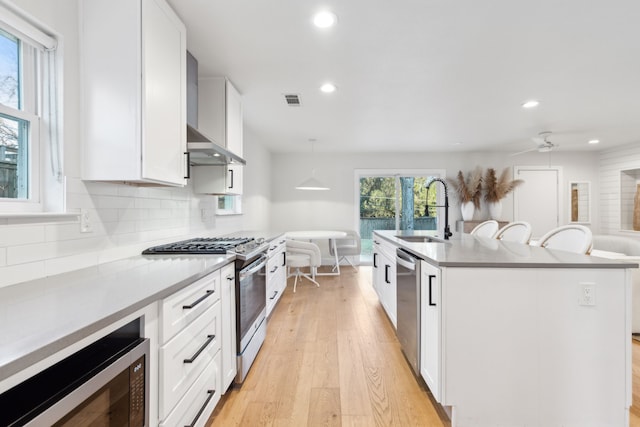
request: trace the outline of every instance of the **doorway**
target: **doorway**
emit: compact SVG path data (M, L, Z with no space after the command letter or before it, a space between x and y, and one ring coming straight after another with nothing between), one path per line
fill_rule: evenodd
M356 186L356 222L361 238L361 264L370 264L372 255L372 230L436 230L440 228L438 222L438 209L427 205L439 205L439 186L433 186L427 191L425 184L433 178L444 176L444 171L440 170L355 170Z
M524 180L524 184L517 187L514 191L514 221L526 221L532 225L532 236L534 240L540 237L548 231L559 226L561 215L560 184L562 177L562 168L555 166L547 167L525 166L514 166L514 178Z

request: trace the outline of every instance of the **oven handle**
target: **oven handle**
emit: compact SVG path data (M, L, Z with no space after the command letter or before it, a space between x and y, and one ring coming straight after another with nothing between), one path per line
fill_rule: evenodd
M247 277L255 273L261 269L266 265L268 258L266 254L262 254L259 259L244 269L239 272L239 276L240 280L242 280Z

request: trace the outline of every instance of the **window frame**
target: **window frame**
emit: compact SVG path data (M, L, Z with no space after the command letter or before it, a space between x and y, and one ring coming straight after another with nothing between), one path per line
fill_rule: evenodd
M397 187L399 177L418 176L428 177L429 176L442 178L446 177L446 169L354 169L354 229L360 230L360 179L366 177L393 177ZM399 191L396 187L395 201L396 217L396 231L399 227L398 208L399 210ZM438 205L444 204L444 191L437 191L437 201ZM437 234L442 236L444 232L444 221L438 221Z
M64 190L64 177L62 171L62 156L58 132L61 107L57 92L62 83L59 77L60 53L57 37L49 36L50 32L32 23L33 20L9 5L0 5L0 30L19 41L19 82L21 94L18 109L0 103L0 113L28 123L27 148L28 189L26 198L0 198L0 217L7 216L60 213L65 211Z
M218 195L216 198L215 215L221 216L236 215L242 215L242 195ZM221 198L227 200L233 200L233 206L231 207L219 208L220 204ZM225 199L229 197L231 199Z

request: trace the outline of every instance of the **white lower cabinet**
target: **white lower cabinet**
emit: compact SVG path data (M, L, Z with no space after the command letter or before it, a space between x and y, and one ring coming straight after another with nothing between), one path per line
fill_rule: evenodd
M159 361L162 374L160 378L160 406L161 418L165 417L193 384L196 378L202 373L204 369L214 358L220 349L220 302L218 301L202 315L167 343L160 348Z
M210 362L199 377L195 381L193 385L180 401L174 410L159 425L165 427L187 426L194 427L204 427L210 415L213 411L220 399L219 378L220 352Z
M442 372L441 364L442 360L441 325L442 321L441 270L424 261L421 261L421 285L420 346L420 372L436 401L441 402Z
M394 327L397 327L397 298L396 275L395 246L384 241L374 233L374 245L373 250L374 256L373 281L373 285L378 295L380 302L385 310Z
M235 265L232 263L221 269L220 277L221 281L221 324L222 328L221 381L221 394L224 394L232 383L237 373L237 362L236 358L237 354L236 343L236 320L235 297Z
M232 262L217 270L166 298L160 302L158 365L158 419L161 426L174 426L185 425L204 426L221 396L235 376L236 362L235 353L235 268Z
M286 285L286 240L282 235L272 241L268 250L268 255L269 259L267 265L266 276L266 309L268 317L282 295Z

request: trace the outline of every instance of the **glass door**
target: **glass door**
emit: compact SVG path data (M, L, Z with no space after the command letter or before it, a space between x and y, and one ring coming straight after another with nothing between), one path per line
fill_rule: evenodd
M358 227L361 237L361 262L365 264L371 263L372 253L372 230L438 230L438 210L432 205L437 205L439 187L434 185L427 190L426 185L432 178L445 175L442 171L392 171L357 171L358 189Z

